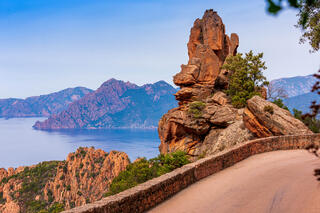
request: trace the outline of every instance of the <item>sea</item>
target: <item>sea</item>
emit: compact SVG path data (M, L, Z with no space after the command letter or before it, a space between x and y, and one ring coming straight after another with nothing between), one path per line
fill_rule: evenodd
M65 160L69 152L73 152L79 147L94 147L109 152L113 150L126 152L132 162L139 157L153 158L159 154L158 147L160 143L159 137L156 129L114 129L92 130L66 130L50 131L36 130L32 128L33 124L37 121L42 121L47 118L14 118L8 119L0 118L0 168L6 168L33 165L43 161L60 160Z

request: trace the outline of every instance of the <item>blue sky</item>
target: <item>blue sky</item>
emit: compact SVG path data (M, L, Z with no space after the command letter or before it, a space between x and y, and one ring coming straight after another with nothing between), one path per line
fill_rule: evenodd
M228 34L235 32L240 36L239 52L246 52L251 49L257 52L264 52L268 70L264 73L270 79L300 75L307 75L315 72L320 66L319 53L309 54L309 45L299 45L300 30L293 26L296 22L296 11L288 10L275 17L266 14L264 0L221 0L120 0L116 1L98 0L0 0L0 98L17 97L21 98L53 92L69 87L84 86L94 89L98 88L102 83L112 77L141 85L145 83L152 83L162 79L172 84L172 76L180 70L180 65L187 62L187 43L190 29L195 19L202 16L205 9L214 8L222 18Z

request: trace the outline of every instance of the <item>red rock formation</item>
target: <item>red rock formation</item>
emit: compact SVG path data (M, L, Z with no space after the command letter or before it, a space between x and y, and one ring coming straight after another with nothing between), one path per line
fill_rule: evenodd
M230 102L223 92L216 93L215 83L224 76L228 74L226 73L219 77L222 71L220 69L228 55L235 55L239 44L239 37L235 34L231 34L231 39L225 33L225 27L221 19L215 11L211 10L207 10L202 19L197 19L192 27L188 44L188 50L189 60L187 65L182 65L179 73L174 76L173 82L181 88L175 95L177 100L179 100L179 107L171 110L163 116L159 123L159 136L161 140L161 144L159 148L161 153L171 152L177 150L183 150L192 155L196 154L196 146L201 143L209 132L213 125L222 126L227 126L236 119L236 110L231 107ZM194 118L190 112L190 104L195 101L199 101L207 103L203 114L200 118ZM221 115L226 117L220 119Z
M297 135L312 134L312 131L307 128L300 120L294 118L288 110L283 109L279 107L275 104L269 102L258 96L255 96L247 101L248 105L243 116L245 125L250 131L254 133L259 137L267 137L273 135L277 136L280 135ZM265 107L268 107L272 109L272 111L268 112Z
M211 10L207 10L202 19L197 19L192 27L188 44L188 50L189 60L187 65L182 65L180 72L173 77L174 83L181 89L174 95L179 102L179 107L173 109L163 116L159 122L158 130L161 143L159 147L161 153L167 153L182 149L194 158L212 154L234 145L256 137L266 137L274 135L297 134L307 134L312 133L301 122L291 116L289 112L285 112L278 107L274 107L275 111L273 116L268 115L262 110L264 106L270 104L266 99L266 91L264 87L260 89L261 94L264 98L255 97L248 101L248 108L244 109L236 109L231 104L230 98L222 91L228 87L229 76L233 74L221 69L227 56L236 54L239 43L239 39L237 34L232 33L230 37L225 34L225 27L221 19L215 11Z
M80 148L74 153L70 153L65 161L57 162L47 162L29 167L20 167L17 169L9 168L8 170L0 169L0 198L0 212L25 212L28 207L28 201L38 201L44 202L48 206L58 203L63 204L65 209L69 209L75 206L78 206L101 199L108 189L111 182L121 171L125 170L130 161L126 153L114 151L107 153L100 149L88 148ZM33 179L37 180L35 189L31 187ZM40 175L40 177L30 177L33 175ZM36 171L41 171L40 174Z
M179 100L181 104L194 99L203 99L203 96L207 96L211 93L217 79L222 70L220 69L228 55L235 55L239 44L239 39L236 33L231 34L231 39L225 33L225 27L221 19L215 11L211 10L207 10L202 19L198 19L194 22L194 26L192 27L188 44L188 49L189 61L187 65L181 65L181 72L175 75L173 80L175 84L181 87L181 89L176 95L177 100Z

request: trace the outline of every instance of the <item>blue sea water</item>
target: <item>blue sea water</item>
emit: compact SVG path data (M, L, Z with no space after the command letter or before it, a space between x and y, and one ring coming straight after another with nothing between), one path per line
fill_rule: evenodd
M160 141L156 130L131 129L83 130L42 131L33 129L32 126L37 120L43 121L46 118L22 118L4 119L0 118L0 168L24 166L36 164L42 161L55 160L65 160L69 152L73 152L79 147L93 147L102 149L107 152L114 150L123 151L127 153L132 161L139 157L153 158L159 154L158 148Z

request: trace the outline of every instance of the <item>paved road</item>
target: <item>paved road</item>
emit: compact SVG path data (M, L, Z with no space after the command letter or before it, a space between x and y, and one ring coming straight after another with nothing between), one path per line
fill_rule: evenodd
M150 211L152 213L190 213L214 212L217 213L316 213L320 213L320 184L313 175L313 170L320 167L320 160L303 150L294 150L292 151L279 151L261 154L249 158L239 163L216 174L208 177L192 185Z

